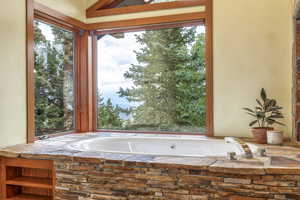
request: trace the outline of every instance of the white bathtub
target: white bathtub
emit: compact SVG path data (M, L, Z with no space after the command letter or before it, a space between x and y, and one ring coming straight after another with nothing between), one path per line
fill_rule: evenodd
M140 136L102 137L97 137L93 139L85 140L71 144L67 147L73 150L82 151L114 153L139 154L153 155L168 156L190 156L195 157L226 156L228 152L236 152L237 155L241 155L243 153L241 149L235 144L227 143L223 140L215 139L206 139L202 137L183 137L185 136L177 137L145 137L138 135ZM256 146L252 144L248 144L250 148L253 152L257 150Z

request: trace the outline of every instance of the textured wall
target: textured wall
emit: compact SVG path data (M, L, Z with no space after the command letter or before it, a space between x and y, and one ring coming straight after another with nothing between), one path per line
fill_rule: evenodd
M0 10L0 22L1 26L0 35L0 99L0 147L5 145L11 145L26 142L26 45L26 15L25 0L22 1L18 0L2 0Z
M191 166L165 164L125 162L120 161L76 158L73 160L64 160L55 162L56 174L56 183L55 200L62 200L77 199L88 200L92 199L111 200L197 200L217 199L222 200L240 200L287 199L300 199L300 170L289 170L279 169L267 171L261 168L246 169Z
M292 1L284 0L245 0L241 1L231 0L215 0L214 7L214 96L215 131L216 135L221 135L246 136L250 134L247 126L250 118L243 113L242 107L255 104L255 97L259 96L260 87L265 87L270 96L275 97L284 108L284 111L286 127L278 127L284 130L286 135L291 135L292 129L292 56L293 37Z

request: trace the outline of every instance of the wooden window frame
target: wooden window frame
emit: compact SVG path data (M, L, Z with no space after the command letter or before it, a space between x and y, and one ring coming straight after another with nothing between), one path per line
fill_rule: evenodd
M104 7L108 4L114 4L112 3L117 2L120 0L99 0L91 6L86 10L86 17L88 18L92 18L106 16L124 14L135 13L139 12L152 11L169 9L180 8L196 6L200 6L206 3L208 1L206 0L179 0L171 2L165 2L152 4L138 5L125 7L117 8L106 8Z
M94 32L93 47L94 55L98 55L96 54L97 49L97 38L96 40L97 35L119 32L126 32L140 30L144 30L149 28L154 29L159 27L164 28L181 25L187 25L199 22L203 22L205 26L206 30L205 34L206 42L206 92L206 131L204 135L209 136L214 136L213 109L213 59L212 55L213 53L212 49L213 45L212 36L212 0L206 0L204 4L205 8L204 12L173 15L153 17L125 20L110 22L106 22L94 24L89 24L93 29L97 29L99 31ZM168 132L154 132L144 131L110 130L105 130L96 128L97 122L97 112L94 111L94 130L98 132L106 132L129 133L166 134L193 135L199 135L199 133ZM94 90L93 93L96 94L97 92L97 78L94 77L93 86ZM97 60L96 56L94 56L93 68L95 74L97 70ZM95 105L97 101L96 95L94 95L93 99Z
M64 131L57 133L47 135L47 137L53 137L67 134L84 132L88 131L89 127L87 127L85 121L88 121L88 94L86 93L88 86L85 81L87 78L87 74L86 70L87 66L87 50L89 35L86 24L83 23L73 18L64 15L41 4L33 2L33 0L27 0L27 39L27 76L27 143L31 143L38 139L35 135L35 113L34 78L34 20L39 20L49 24L57 26L74 33L75 37L74 75L75 113L75 124L74 131Z
M35 141L35 120L34 75L33 71L34 69L34 32L33 21L36 18L49 23L78 33L76 39L76 72L75 85L76 107L75 112L76 118L75 133L97 132L97 98L96 94L97 90L97 48L96 44L97 40L97 34L109 31L126 30L157 26L155 25L178 23L193 23L197 21L204 21L206 29L205 37L206 39L206 79L207 83L206 90L207 94L206 99L206 136L214 136L213 99L213 44L212 35L213 31L212 20L212 0L200 0L202 6L205 6L205 12L200 12L172 15L151 17L116 21L87 24L73 18L64 15L39 3L34 3L33 0L26 0L27 15L26 20L26 33L27 75L27 143L31 143ZM47 135L50 137L61 136L59 135L74 133L72 132ZM179 133L182 134L190 134L188 133Z

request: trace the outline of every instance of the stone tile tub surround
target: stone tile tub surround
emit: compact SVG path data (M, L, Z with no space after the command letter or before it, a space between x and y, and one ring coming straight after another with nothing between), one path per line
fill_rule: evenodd
M159 199L163 200L190 199L258 199L300 199L300 149L286 146L279 147L265 146L268 157L272 158L270 163L266 164L265 160L258 158L234 161L229 161L222 157L211 157L201 158L139 155L73 151L64 147L70 143L99 136L99 134L74 134L36 142L35 144L13 146L0 150L0 156L9 157L19 157L33 159L47 159L54 160L56 171L56 190L54 199L59 200L63 199L70 200L114 199L119 200L132 199L136 200L143 199ZM119 134L113 134L110 136L119 136Z

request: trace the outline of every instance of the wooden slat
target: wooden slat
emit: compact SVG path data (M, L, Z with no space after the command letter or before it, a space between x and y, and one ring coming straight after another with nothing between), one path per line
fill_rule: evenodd
M53 188L52 184L52 180L47 178L29 177L17 177L6 181L6 184L13 185L29 187L40 188L48 189L52 189Z
M87 9L86 10L87 15L88 13L92 13L98 9L100 9L114 2L114 0L99 0L91 6Z
M21 194L14 197L8 198L5 199L8 200L51 200L54 198L52 197L48 197L36 195L25 194Z
M167 2L150 4L140 5L131 6L118 8L100 9L91 11L87 11L86 15L88 19L89 18L105 16L123 14L133 13L151 11L167 9L181 8L186 7L201 6L201 5L205 6L207 4L207 0L180 0L182 1Z
M5 171L3 163L3 158L0 157L0 198L1 200L5 198L4 195L4 191L6 191L4 187L5 186L4 182L5 180L5 176L4 171Z
M206 116L206 136L214 136L214 123L213 106L214 102L213 93L213 2L209 1L206 7L206 11L207 15L205 21L206 32L205 35L206 45L205 49L206 63Z
M43 160L31 160L15 158L8 158L4 160L4 165L9 166L17 167L21 167L37 169L53 169L53 161Z
M100 30L120 28L128 27L127 28L146 25L160 24L165 23L169 23L180 22L198 20L205 19L206 17L206 13L204 12L196 12L198 13L194 13L180 14L163 16L151 17L135 19L124 20L107 22L88 24L88 29L91 30Z
M34 85L34 32L34 24L33 26L34 15L33 0L27 0L26 3L26 57L26 68L27 78L26 82L27 98L27 143L32 143L34 142L35 130L35 106Z

